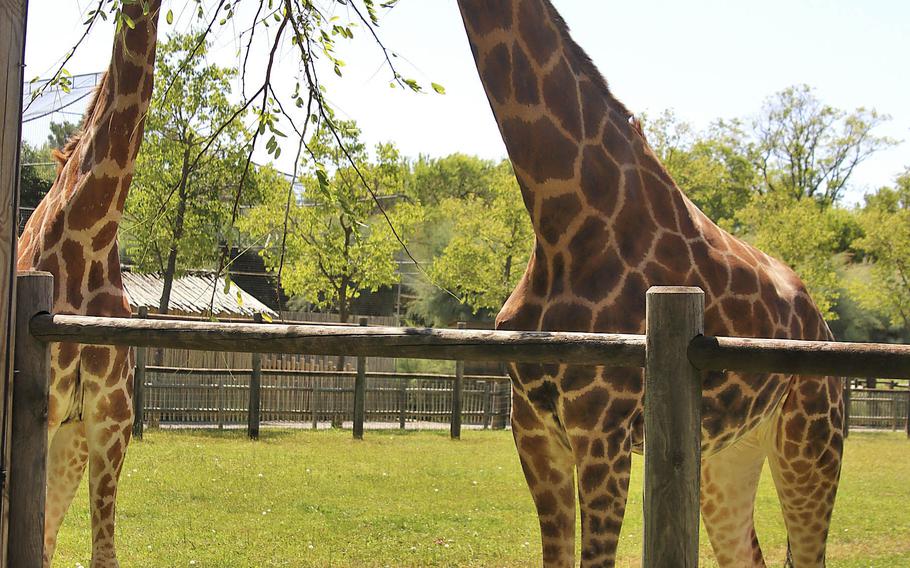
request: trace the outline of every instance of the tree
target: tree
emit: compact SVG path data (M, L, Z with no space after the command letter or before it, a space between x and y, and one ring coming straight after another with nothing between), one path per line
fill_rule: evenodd
M758 248L792 267L805 283L812 298L826 319L831 320L838 318L833 308L840 294L840 284L838 270L845 261L842 247L856 231L851 214L846 210L834 207L824 207L812 199L796 200L787 194L771 193L762 195L754 195L749 204L737 213L737 219L741 224L744 236Z
M443 215L455 219L452 237L433 264L430 273L439 284L454 291L475 313L480 309L499 310L521 277L528 262L534 239L533 231L522 201L520 190L509 162L504 160L491 172L486 190L487 197L473 196L463 199L455 197L444 200L439 207Z
M378 210L373 195L388 208L393 204L383 197L401 194L408 168L393 144L377 145L375 161L371 161L355 123L339 121L334 124L341 141L335 138L333 131L323 124L307 144L312 162L302 180L303 195L289 201L286 191L272 192L265 203L250 210L240 221L241 228L257 239L268 244L262 251L267 267L274 272L281 271L281 284L286 291L318 307L337 309L340 321L347 322L351 314L351 301L366 290L375 291L380 287L394 284L398 280L396 256L401 249L401 245ZM284 234L284 216L288 215L288 231Z
M858 302L863 308L884 315L894 327L900 329L906 335L910 335L910 168L897 178L894 188L883 188L866 198L865 205L859 217L865 235L855 241L854 246L865 254L869 269L864 278L856 278L851 281L851 288Z
M834 203L841 197L855 168L876 152L893 144L892 140L874 135L872 131L890 118L872 109L859 108L850 113L821 103L807 84L786 88L767 99L760 115L754 124L758 154L758 166L768 191L782 191L795 199L812 198L825 204Z
M42 148L37 148L23 141L21 148L20 163L20 206L24 208L35 208L40 202L49 190L54 180L53 171L53 166L47 166L51 159L49 153Z
M62 148L66 141L79 129L79 125L65 120L61 123L51 122L49 126L50 132L48 135L46 144L52 148Z
M690 124L678 120L672 111L666 111L653 120L644 120L649 143L676 183L709 218L727 228L734 228L736 212L746 206L758 182L758 175L753 163L754 152L738 122L716 121L706 132L695 132Z
M449 198L467 199L475 197L488 198L492 196L490 188L490 179L499 167L494 161L486 160L460 153L455 153L441 158L419 157L413 166L412 177L409 187L409 196L426 206L434 206Z
M23 141L21 146L20 169L20 206L24 208L35 208L40 202L49 190L56 176L56 164L52 155L53 150L61 148L66 141L80 126L69 122L58 123L51 121L50 126L50 131L44 144L37 147Z
M164 283L159 305L159 313L168 313L173 280L187 270L211 267L217 259L228 231L234 190L244 179L244 203L251 204L257 200L257 187L260 183L279 183L275 173L247 171L247 144L252 135L236 120L221 128L239 110L229 99L231 81L236 75L236 71L205 63L207 47L204 43L188 61L186 56L196 45L196 37L188 35L176 35L159 47L156 63L156 80L160 86L155 91L146 123L144 143L137 162L136 174L126 205L127 252L139 270L161 273Z

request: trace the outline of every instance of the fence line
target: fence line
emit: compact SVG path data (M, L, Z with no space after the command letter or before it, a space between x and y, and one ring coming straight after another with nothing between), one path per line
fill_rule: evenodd
M695 287L654 287L647 292L647 335L639 335L386 328L199 323L44 314L37 302L21 306L24 344L46 346L49 341L70 341L78 343L209 349L223 351L296 352L363 357L372 356L396 356L452 360L467 359L510 362L646 367L646 383L666 396L649 396L645 405L648 441L645 446L646 482L644 486L644 503L655 505L645 509L644 565L698 566L698 514L700 429L696 404L687 403L687 412L680 412L674 392L684 391L686 401L694 400L692 392L699 392L702 371L711 370L801 374L810 376L910 377L910 346L705 337L699 334L704 319L703 292ZM23 518L16 520L28 524L22 530L42 534L42 525ZM30 476L44 481L44 458ZM50 305L52 287L48 287L41 302ZM648 464L664 463L666 467L648 468ZM31 560L40 562L40 553Z

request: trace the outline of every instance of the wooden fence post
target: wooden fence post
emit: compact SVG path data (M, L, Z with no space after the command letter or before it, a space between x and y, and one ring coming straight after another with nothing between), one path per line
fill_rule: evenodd
M224 428L224 376L220 374L217 376L216 405L216 416L218 429L220 430Z
M851 395L853 380L852 378L846 378L843 391L844 401L843 433L845 438L849 437L851 409Z
M400 429L405 430L406 425L408 394L407 385L408 379L401 378L403 379L399 379L400 384L399 387L399 425Z
M907 409L906 422L905 426L906 430L907 438L910 439L910 385L908 385L907 400Z
M453 439L460 439L462 422L462 403L463 387L464 361L458 359L455 364L455 378L453 382L450 427L450 437ZM457 322L457 329L466 329L465 322Z
M321 388L322 377L313 377L312 388L311 406L312 422L312 429L318 429L318 420L320 408Z
M491 386L491 381L488 380L483 383L483 410L482 423L484 431L490 427L492 404L492 400L493 392Z
M366 369L366 358L358 355L357 360L356 374L354 392L353 438L362 440L363 436L365 406L365 395L366 379L365 375ZM362 316L359 320L359 326L367 326L368 319Z
M27 13L27 0L0 0L0 60L5 71L0 78L0 185L0 489L0 566L7 566L7 551L8 533L9 495L7 489L7 478L10 466L11 405L12 401L13 370L15 355L14 341L15 335L17 242L19 221L18 210L21 120Z
M53 276L45 272L19 273L17 280L18 295L16 321L15 370L13 385L11 444L11 459L9 477L9 566L37 567L42 565L44 538L44 521L45 515L48 397L50 370L50 354L48 344L34 339L29 330L29 324L34 314L50 312L53 304Z
M703 333L704 309L704 293L699 288L683 287L653 287L647 291L647 320L644 423L645 433L644 517L644 544L642 565L649 567L679 567L696 568L698 564L699 503L700 481L701 373L689 362L687 351L690 340Z
M262 366L262 354L255 351L252 355L252 371L249 384L248 411L248 437L252 439L258 439L260 427L261 386ZM254 323L262 324L262 317L261 312L254 315Z
M133 408L134 412L133 433L133 438L139 440L143 440L144 430L144 394L146 373L147 357L148 348L144 347L136 347L136 356L135 369L133 383ZM148 308L142 305L139 309L138 317L145 320L148 316Z

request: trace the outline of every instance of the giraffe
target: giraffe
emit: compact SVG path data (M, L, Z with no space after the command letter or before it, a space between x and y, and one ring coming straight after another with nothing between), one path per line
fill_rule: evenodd
M799 278L788 267L720 229L685 197L650 149L635 118L611 92L598 70L572 38L550 0L457 0L484 89L508 151L536 237L527 270L497 316L498 329L644 333L646 289L654 285L698 286L705 291L705 332L714 335L830 340L834 338ZM719 565L729 567L765 565L753 525L753 504L763 463L768 459L788 533L788 555L797 566L822 566L841 464L843 407L840 379L829 377L711 373L704 376L701 511ZM519 458L538 513L545 566L574 566L576 495L581 519L581 566L613 566L628 490L632 452L641 453L643 445L642 370L581 366L512 364L512 427Z
M55 182L28 222L19 241L18 270L43 270L54 274L54 313L120 317L130 317L130 309L121 278L117 232L143 133L144 120L151 98L160 1L124 3L123 11L136 26L123 25L114 42L111 62L86 112L81 129L55 155L58 170ZM114 541L114 525L117 485L131 431L133 358L130 348L56 343L51 345L51 381L48 410L48 465L44 565L49 567L55 550L58 530L88 463L92 535L92 567L118 567Z

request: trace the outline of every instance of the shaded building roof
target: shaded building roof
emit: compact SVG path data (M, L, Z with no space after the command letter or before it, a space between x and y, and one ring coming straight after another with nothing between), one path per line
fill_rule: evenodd
M213 292L213 277L209 275L184 275L174 280L170 298L169 311L190 314L208 314ZM274 317L279 316L276 312L232 282L225 293L225 280L220 276L214 283L214 302L212 306L213 316L252 316L258 312ZM160 275L152 274L141 274L126 271L122 275L130 304L134 310L145 306L153 313L157 312L164 283Z

